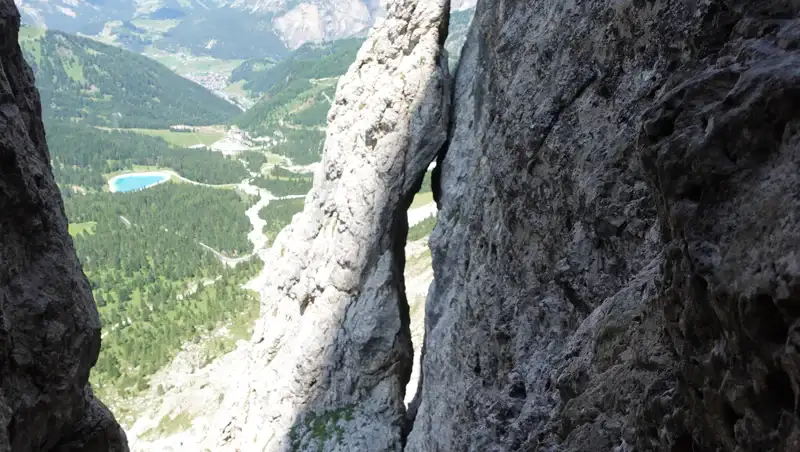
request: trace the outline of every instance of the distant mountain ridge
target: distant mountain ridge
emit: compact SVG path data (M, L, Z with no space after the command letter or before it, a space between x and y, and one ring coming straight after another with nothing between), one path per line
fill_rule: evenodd
M307 42L323 42L348 37L365 35L376 19L384 14L388 0L114 0L15 0L22 14L24 24L92 35L105 33L121 35L118 43L137 52L141 47L151 45L169 51L188 50L195 54L227 59L241 59L279 57ZM453 10L461 10L474 7L475 0L454 0ZM145 22L142 31L131 25L131 21Z

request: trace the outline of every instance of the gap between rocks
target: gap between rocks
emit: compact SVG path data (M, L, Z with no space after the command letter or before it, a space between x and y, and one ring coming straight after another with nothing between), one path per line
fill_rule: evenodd
M450 144L451 139L455 105L454 100L455 73L448 75L450 87L448 94L450 98L446 127L447 133L446 139L432 159L426 165L426 170L416 178L408 195L400 201L398 212L403 212L395 218L391 234L395 248L393 252L396 267L400 270L397 274L399 279L397 283L399 296L398 301L398 309L403 327L411 339L412 348L410 358L411 362L406 364L408 371L404 377L406 391L413 390L414 394L410 402L406 406L406 424L403 431L402 446L405 450L408 436L413 428L419 406L421 402L421 393L424 379L423 364L427 342L423 333L420 343L414 343L411 331L410 305L408 300L405 274L407 261L406 248L408 241L409 225L407 213L414 199L421 189L427 170L431 163L436 163L431 172L431 190L437 211L436 215L438 220L438 210L441 204L441 178L442 164ZM449 33L450 11L449 1L444 19L440 25L440 53L439 58L447 59L447 53L444 45ZM419 377L413 389L409 385L415 364L419 366L418 373ZM418 346L420 350L420 358L417 363L414 351ZM423 312L423 331L428 317ZM427 294L422 310L427 304Z
M416 364L414 349L424 345L414 343L411 330L410 304L408 299L405 275L407 261L406 248L408 241L409 224L407 212L411 206L415 197L421 189L425 174L424 171L415 181L408 195L398 203L398 211L403 213L395 217L391 233L392 240L394 247L392 254L395 260L394 267L399 270L395 272L395 284L398 290L398 308L403 332L408 335L411 345L410 356L403 365L403 380L407 391L413 389L408 386ZM405 447L405 441L412 428L416 412L414 403L418 398L416 392L414 398L406 408L406 423L403 433L403 447ZM417 392L421 386L422 378L421 368L417 385L413 390Z

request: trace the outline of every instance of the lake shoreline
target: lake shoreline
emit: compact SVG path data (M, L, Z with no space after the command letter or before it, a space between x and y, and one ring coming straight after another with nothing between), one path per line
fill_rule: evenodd
M132 172L120 174L110 178L107 183L111 193L122 193L136 191L152 187L170 180L174 175L174 173L166 171L147 171L143 172ZM133 177L163 177L163 179L135 189L122 191L117 189L117 181L121 179Z

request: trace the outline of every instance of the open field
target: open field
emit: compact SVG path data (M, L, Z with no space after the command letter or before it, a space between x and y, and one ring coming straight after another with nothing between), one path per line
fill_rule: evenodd
M429 204L433 201L433 193L429 191L430 192L418 193L416 194L410 208L415 208L423 206Z
M203 127L197 132L177 132L166 129L145 129L139 128L117 129L115 130L133 132L151 136L160 137L172 145L179 147L188 147L199 144L210 145L224 137L224 132L221 128L211 127ZM109 128L98 127L99 129L110 130Z
M89 221L81 223L70 223L68 226L69 233L73 236L79 235L85 233L90 234L94 234L95 228L98 222L92 221Z
M161 63L180 75L184 75L195 72L216 72L229 74L238 66L242 63L242 60L225 60L207 56L197 56L171 53L152 47L148 47L142 54L153 59Z

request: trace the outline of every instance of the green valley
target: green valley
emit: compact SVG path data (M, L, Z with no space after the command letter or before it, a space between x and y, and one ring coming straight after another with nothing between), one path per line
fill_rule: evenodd
M240 162L216 152L173 147L160 137L137 132L114 130L102 130L92 127L51 119L46 126L54 174L64 193L68 194L77 189L101 191L105 188L107 177L113 173L136 169L168 168L193 181L210 184L224 184L237 183L247 177L248 173Z
M274 142L269 148L270 152L290 158L294 164L305 165L319 161L324 143L327 115L334 98L338 78L345 73L353 61L363 40L357 37L324 44L305 44L276 64L269 60L247 60L232 72L230 81L252 95L261 95L259 101L236 119L235 124L247 131L258 136L270 137Z
M44 117L53 172L62 193L76 251L91 285L103 326L101 354L91 378L94 387L126 421L135 417L137 408L129 402L151 386L151 378L189 344L197 344L208 361L233 349L236 340L249 338L259 310L258 295L245 285L264 269L252 243L265 243L247 234L262 234L268 245L304 206L304 196L312 187L311 165L320 161L329 111L340 76L348 69L364 39L358 38L302 46L291 52L279 49L239 62L236 47L186 48L185 40L201 44L205 35L189 25L189 16L178 19L143 19L115 24L114 44L125 38L129 49L141 40L141 52L155 55L190 79L204 65L232 73L223 86L254 104L244 112L198 84L180 76L158 62L117 47L59 32L24 27L21 40L29 64L33 67L44 106ZM158 170L178 174L165 183L138 191L111 193L107 181L118 174ZM413 207L431 203L430 180L426 179ZM411 229L412 237L428 234L433 224L430 219ZM151 27L163 27L162 42L148 42ZM252 218L255 214L267 223L262 226ZM198 58L181 52L207 55ZM220 92L218 79L213 88Z
M239 113L239 109L201 86L178 75L153 60L123 49L103 44L93 40L55 31L24 28L20 35L20 44L28 62L33 68L41 98L45 120L54 119L102 126L160 128L173 124L203 125L224 123Z

